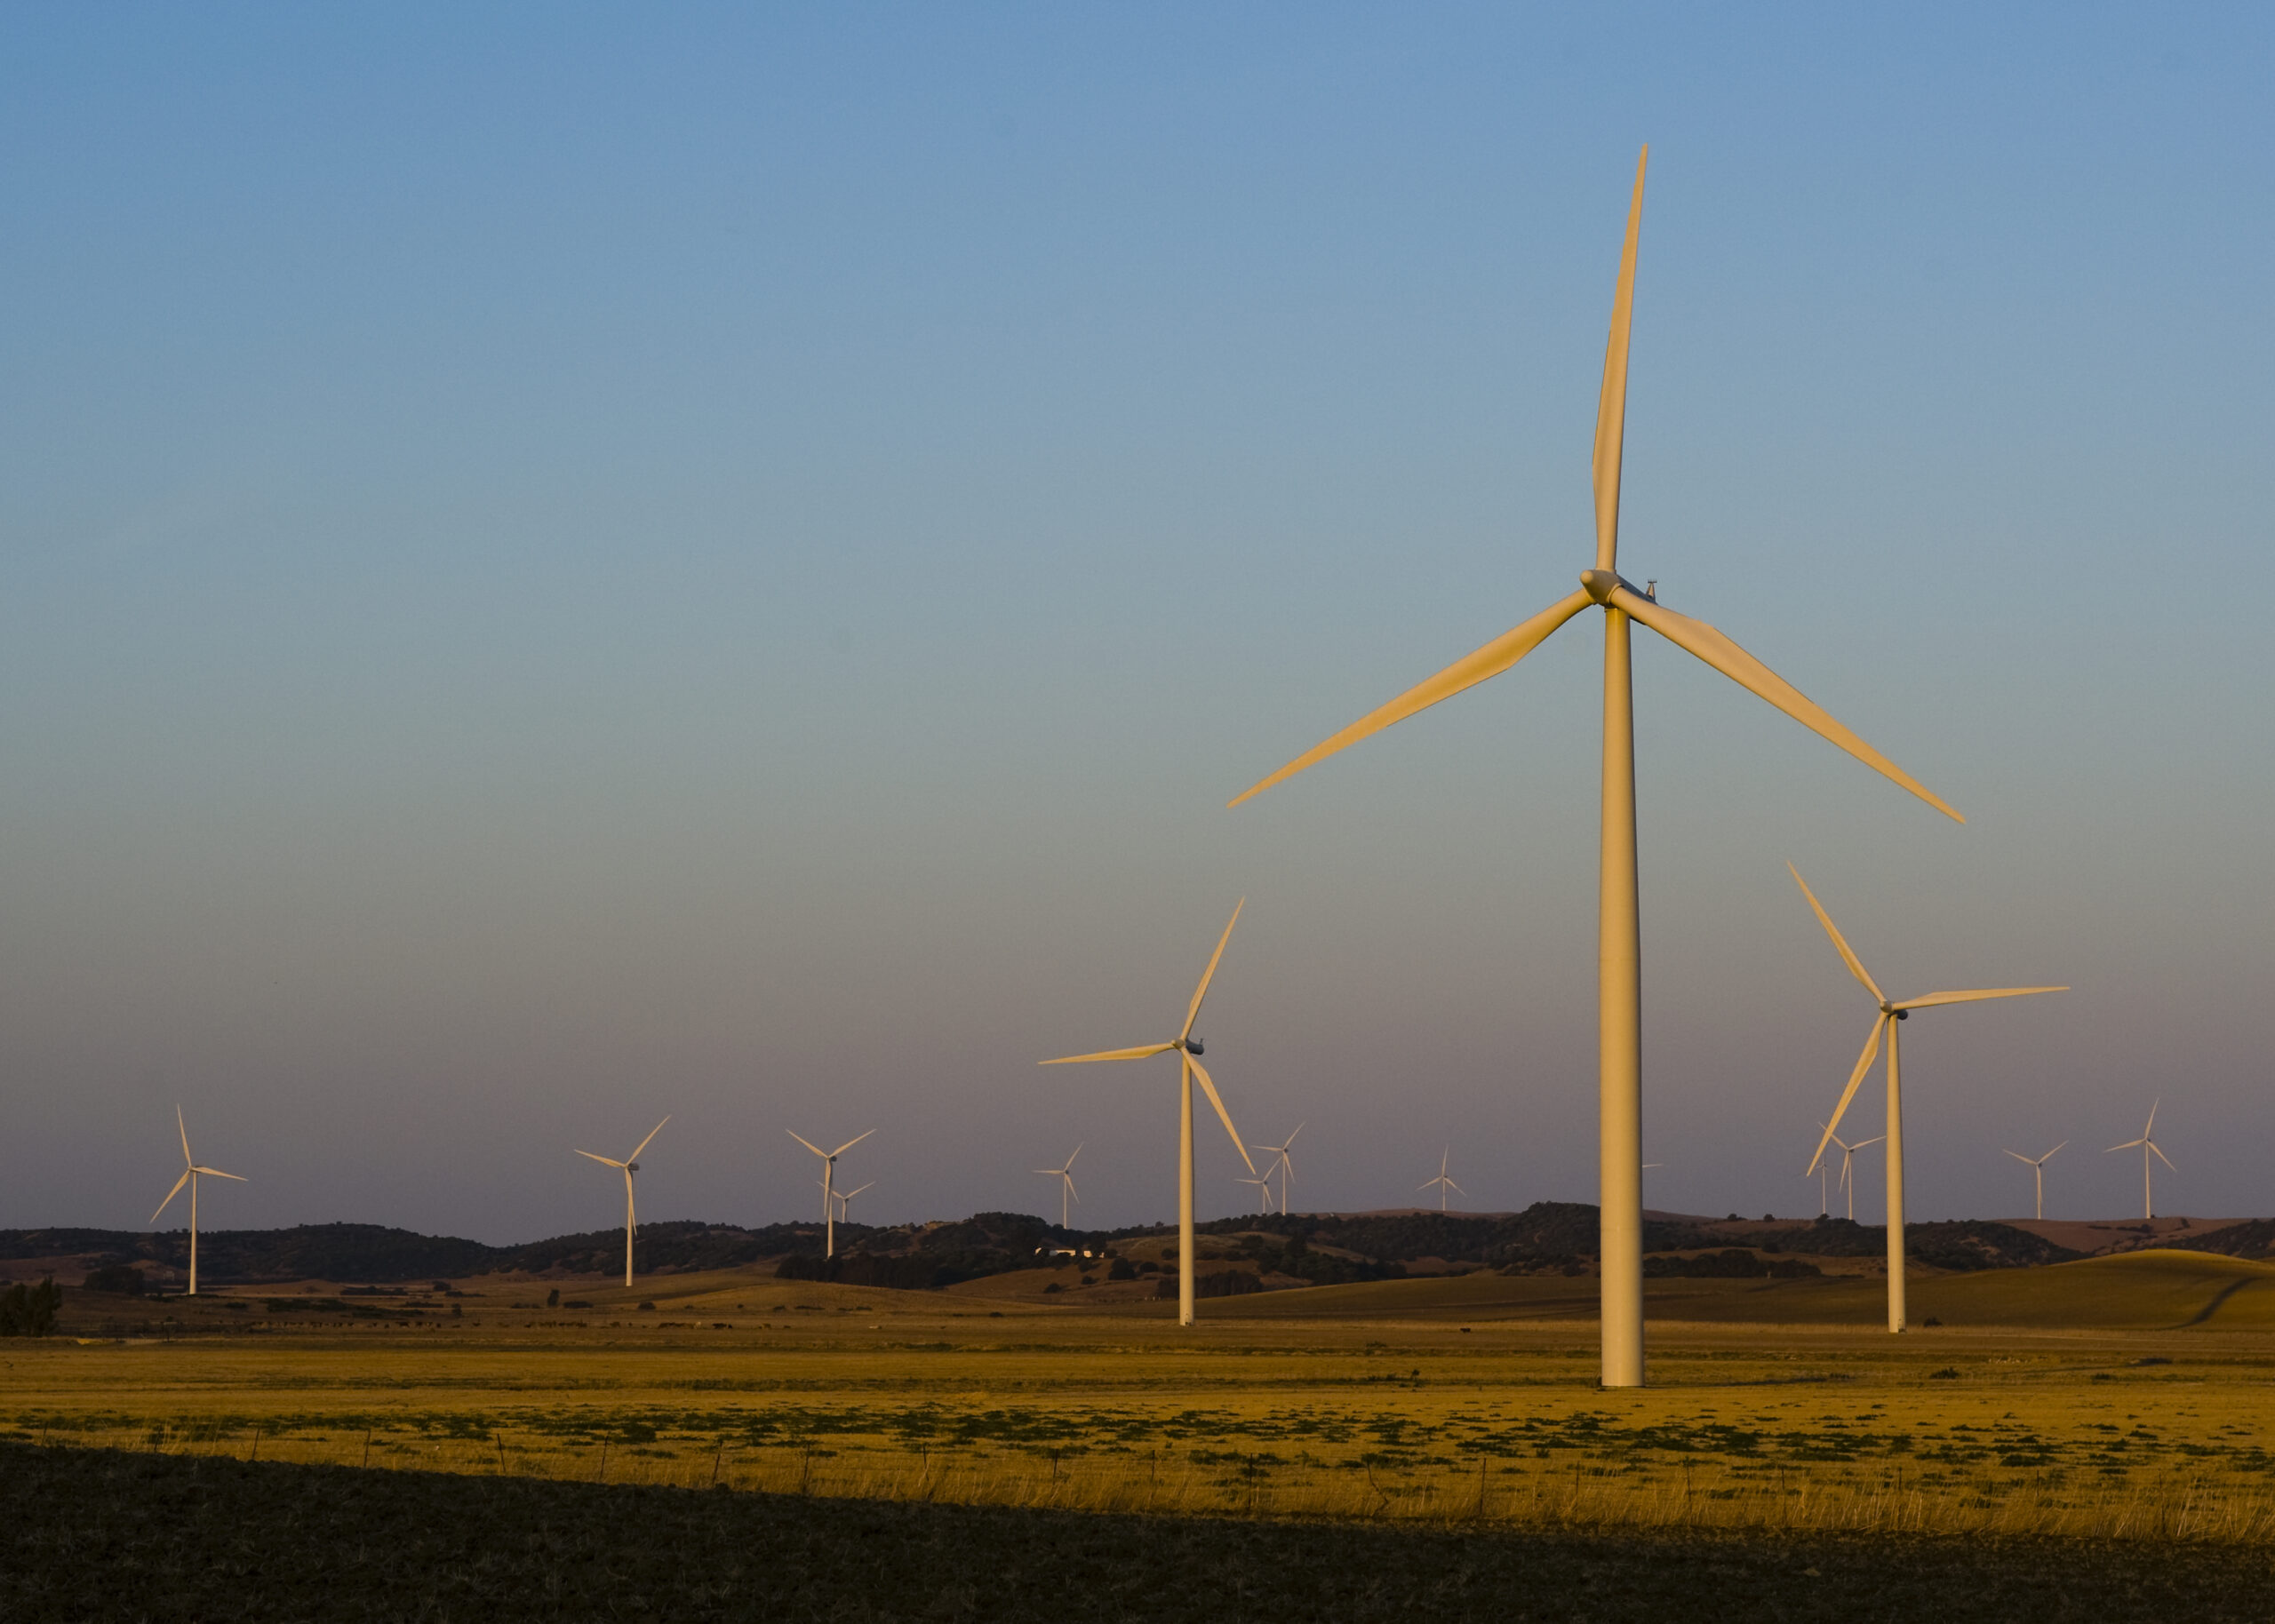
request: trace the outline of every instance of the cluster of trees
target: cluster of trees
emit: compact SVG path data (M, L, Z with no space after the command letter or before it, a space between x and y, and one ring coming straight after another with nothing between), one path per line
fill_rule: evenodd
M19 1282L0 1295L0 1337L21 1336L36 1337L52 1334L56 1331L58 1312L62 1300L62 1292L49 1278L35 1287Z
M1816 1278L1823 1273L1817 1266L1795 1257L1768 1257L1750 1249L1727 1248L1720 1252L1688 1256L1653 1254L1644 1258L1643 1273L1649 1278Z

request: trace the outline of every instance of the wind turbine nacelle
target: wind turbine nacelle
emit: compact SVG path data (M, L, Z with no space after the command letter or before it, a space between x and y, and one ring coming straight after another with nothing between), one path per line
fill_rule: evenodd
M1197 1056L1205 1054L1205 1046L1198 1037L1185 1039L1183 1047L1187 1052Z
M626 1170L629 1173L636 1173L640 1167L640 1164L635 1161L626 1164Z

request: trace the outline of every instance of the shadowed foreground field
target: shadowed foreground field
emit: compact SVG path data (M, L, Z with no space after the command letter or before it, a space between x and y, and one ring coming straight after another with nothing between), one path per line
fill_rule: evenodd
M866 1502L639 1486L607 1486L0 1445L0 1564L8 1619L671 1619L1088 1620L1994 1620L2085 1617L2117 1621L2264 1620L2275 1562L2254 1548L2122 1542L1481 1533Z

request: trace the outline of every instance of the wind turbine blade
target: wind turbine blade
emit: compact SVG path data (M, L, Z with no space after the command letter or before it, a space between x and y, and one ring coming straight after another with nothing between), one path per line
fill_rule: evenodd
M178 1120L178 1127L184 1153L186 1166L193 1163L194 1159L187 1140L186 1123L183 1119L181 1109L178 1104L177 1111Z
M664 1125L671 1119L668 1113L640 1143L625 1160L628 1163L636 1161Z
M875 1181L871 1181L852 1190L842 1193L841 1199L844 1201L849 1201L874 1185Z
M2144 1140L2152 1133L2154 1118L2157 1111L2160 1106L2160 1096L2152 1103L2152 1107L2144 1131L2143 1136Z
M1291 1147L1294 1141L1306 1124L1299 1123L1298 1126L1289 1134L1287 1140L1281 1148L1283 1152L1288 1149Z
M1140 1060L1178 1048L1177 1042L1167 1042L1153 1045L1045 1060L1038 1063L1045 1065Z
M1227 806L1234 807L1359 741L1510 668L1592 601L1587 593L1579 590L1361 719L1234 798Z
M822 1151L818 1147L794 1132L786 1128L786 1132L795 1140L818 1156L826 1158L826 1153Z
M191 1170L202 1175L214 1176L238 1182L250 1182L244 1176L229 1174L216 1168L205 1166L196 1166Z
M1071 1175L1062 1174L1066 1191L1077 1204L1081 1204L1081 1198Z
M2113 1153L2119 1150L2143 1147L2147 1142L2143 1138L2106 1148L2104 1153Z
M608 1166L622 1168L625 1163L594 1153L583 1151L579 1149L576 1153Z
M1648 146L1644 147L1639 158L1608 341L1592 459L1595 512L1598 537L1595 569L1608 570L1615 569L1632 293Z
M1180 1034L1180 1041L1189 1038L1208 990L1245 902L1243 896L1236 904L1235 909L1203 975L1197 985L1188 1007L1188 1013Z
M1236 1150L1252 1174L1256 1173L1254 1165L1238 1134L1226 1109L1209 1075L1198 1059L1188 1055L1186 1058L1193 1072L1196 1076Z
M1645 625L1958 822L1964 823L1965 817L1712 625L1672 611L1623 585L1614 589L1607 601Z
M1853 1151L1862 1150L1883 1142L1887 1135L1880 1135L1860 1142L1848 1148Z
M1878 1056L1883 1028L1892 1017L1883 1013L1876 1015L1866 1044L1817 1150L1805 1173L1815 1171L1847 1109Z
M1788 867L1839 953L1854 975L1873 997L1876 1002L1886 1004L1885 997L1836 927L1827 913L1792 864L1789 862Z
M874 1134L876 1130L872 1129L867 1131L837 1148L834 1151L829 1153L831 1157L840 1156L849 1150Z
M2066 1141L2060 1143L2040 1158L2040 1162L2049 1159L2061 1149L2066 1146Z
M1449 1177L1443 1181L1447 1186L1455 1192L1466 1195L1467 1191Z
M2062 986L1942 991L1935 992L1895 1005L1897 1009L1907 1010L1967 1002L2067 991L2069 987Z
M193 1175L191 1170L186 1169L160 1206L154 1213L150 1222L154 1223L184 1186L188 1184Z
M1080 1142L1070 1155L1061 1172L1071 1172L1071 1168L1086 1142Z
M2165 1155L2163 1151L2151 1142L2148 1142L2146 1148L2151 1152L2171 1170L2176 1171L2176 1168Z
M2019 1153L2014 1152L2009 1150L2002 1152L2027 1165L2039 1166L2038 1161Z

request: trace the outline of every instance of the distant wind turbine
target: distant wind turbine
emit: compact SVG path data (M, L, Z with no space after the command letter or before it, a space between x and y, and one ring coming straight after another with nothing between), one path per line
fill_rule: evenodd
M1435 1187L1440 1190L1441 1214L1447 1210L1446 1196L1448 1191L1466 1194L1448 1174L1447 1166L1449 1160L1449 1144L1441 1155L1441 1166L1440 1174L1418 1186L1417 1190L1426 1190Z
M850 1191L837 1192L835 1196L838 1222L849 1222L850 1200L874 1187L875 1181L871 1181Z
M1277 1145L1259 1144L1253 1147L1272 1152L1275 1160L1265 1172L1267 1180L1276 1169L1281 1177L1280 1212L1282 1216L1288 1213L1289 1187L1292 1174L1291 1146L1305 1124L1300 1124L1291 1131L1281 1143ZM1269 1211L1268 1203L1265 1210Z
M636 1229L636 1214L635 1199L635 1176L639 1169L638 1158L670 1118L667 1114L627 1157L621 1161L579 1150L577 1153L608 1166L619 1168L623 1172L627 1191L626 1256L625 1285L628 1289L634 1283L634 1246Z
M1036 1175L1055 1177L1062 1182L1062 1211L1061 1230L1070 1228L1070 1215L1069 1200L1079 1204L1079 1196L1071 1175L1071 1168L1083 1145L1079 1143L1062 1166L1056 1169L1040 1169L1033 1170Z
M1259 1177L1237 1177L1235 1182L1258 1188L1258 1214L1269 1214L1272 1209L1271 1199L1270 1179L1268 1174Z
M1648 148L1639 156L1603 366L1592 455L1595 543L1592 567L1580 574L1581 587L1270 775L1234 800L1234 806L1364 738L1510 669L1571 618L1592 606L1604 610L1599 916L1599 1178L1601 1381L1607 1387L1640 1386L1644 1381L1641 1158L1641 983L1631 622L1645 625L1955 820L1958 813L1715 627L1661 606L1649 582L1640 589L1616 570L1624 420L1634 281Z
M1904 1223L1904 1173L1898 1027L1915 1010L1944 1005L2066 991L2066 986L1936 991L1901 1003L1887 999L1792 864L1789 868L1845 965L1879 1006L1867 1042L1809 1166L1813 1171L1833 1139L1847 1108L1876 1061L1884 1032L1888 1046L1886 1133L1886 1175L1888 1330L1899 1333L1906 1328Z
M2109 1148L2106 1153L2140 1147L2143 1151L2144 1218L2153 1220L2151 1156L2165 1162L2168 1169L2177 1171L2152 1139L2154 1117L2161 1098L2154 1102L2143 1135L2135 1140Z
M794 1131L786 1129L791 1136L822 1159L824 1169L821 1182L824 1196L823 1209L826 1229L826 1257L834 1257L834 1232L836 1217L834 1171L835 1160L848 1150L872 1134L875 1130L869 1130L830 1151L825 1151Z
M1840 1140L1837 1135L1831 1135L1831 1142L1843 1151L1838 1184L1846 1193L1848 1220L1853 1222L1855 1190L1853 1180L1853 1157L1856 1152L1883 1142L1885 1135L1852 1143ZM1823 1189L1822 1174L1825 1165L1820 1158L1821 1197Z
M235 1182L249 1182L243 1177L196 1164L188 1145L181 1109L178 1106L178 1125L185 1161L185 1171L152 1216L153 1224L186 1183L189 1188L189 1264L188 1294L197 1294L198 1196L197 1180L201 1175L213 1176Z
M2033 1167L2036 1196L2035 1199L2034 1218L2043 1220L2043 1178L2042 1172L2044 1164L2067 1144L2065 1140L2040 1157L2032 1158L2008 1150L2004 1153ZM2120 1146L2116 1149L2128 1148Z
M1174 1051L1179 1055L1179 1325L1191 1325L1194 1318L1193 1108L1193 1083L1198 1080L1251 1175L1257 1171L1208 1072L1199 1062L1204 1046L1193 1033L1202 1003L1244 904L1244 897L1239 903L1194 991L1178 1039L1161 1043L1043 1061L1042 1065L1142 1060Z

